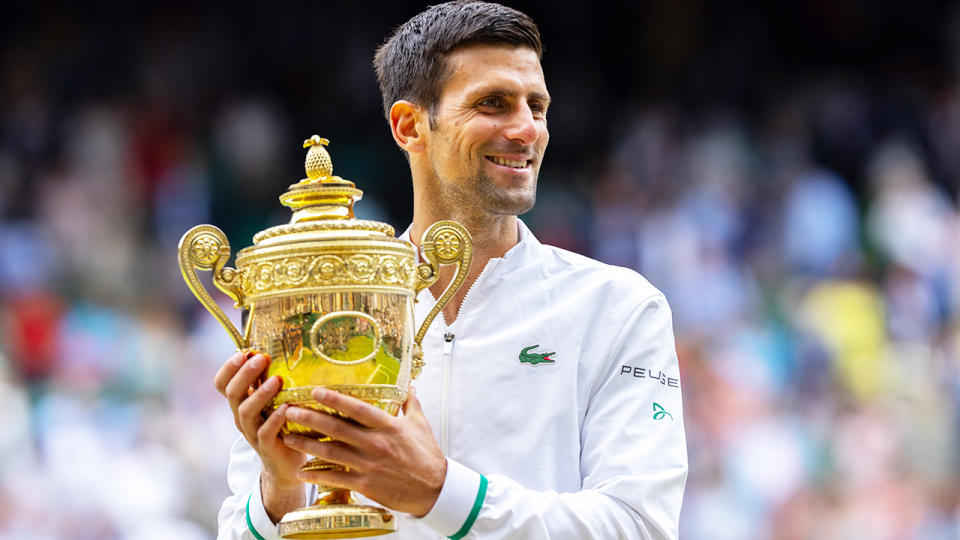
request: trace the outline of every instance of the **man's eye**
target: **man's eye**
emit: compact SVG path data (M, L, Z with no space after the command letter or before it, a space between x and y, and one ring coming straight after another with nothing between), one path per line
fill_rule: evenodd
M538 102L533 102L529 106L532 112L536 114L546 114L546 108L543 104Z
M477 104L481 107L488 108L494 108L498 109L503 107L503 102L501 98L497 97L490 97L482 100Z

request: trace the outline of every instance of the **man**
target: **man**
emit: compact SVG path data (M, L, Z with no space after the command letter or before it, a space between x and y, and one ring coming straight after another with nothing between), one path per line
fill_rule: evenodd
M453 218L472 233L476 254L466 282L422 341L427 363L399 418L335 392L315 391L312 397L355 418L357 425L301 408L284 406L264 421L258 413L281 385L273 378L248 395L248 389L265 367L266 359L238 353L223 365L214 384L227 397L243 436L232 451L229 478L232 492L220 512L220 537L271 538L283 514L308 503L303 481L351 489L399 513L399 538L675 538L687 466L678 370L669 309L663 295L636 273L540 244L517 217L534 205L537 174L548 142L547 113L550 101L540 64L542 49L538 29L526 15L495 3L453 2L429 8L400 27L377 52L375 63L393 138L409 158L414 191L414 218L405 238L416 239L436 220ZM330 435L336 442L321 442L278 432L288 418ZM447 268L438 283L420 295L416 317L421 321L454 273ZM308 454L348 466L349 472L297 472Z

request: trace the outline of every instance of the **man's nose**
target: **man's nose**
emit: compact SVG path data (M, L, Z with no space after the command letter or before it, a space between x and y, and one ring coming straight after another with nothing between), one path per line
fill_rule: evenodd
M540 135L538 122L529 106L522 106L517 108L512 116L505 132L506 137L510 139L521 143L525 145L529 145L534 143Z

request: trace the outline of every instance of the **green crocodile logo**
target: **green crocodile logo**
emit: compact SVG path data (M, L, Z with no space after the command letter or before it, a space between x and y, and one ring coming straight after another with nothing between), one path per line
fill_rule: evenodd
M535 366L541 363L552 363L556 361L549 356L556 354L555 352L539 353L530 353L531 350L540 346L538 345L529 346L522 349L519 354L519 359L521 363L528 363Z

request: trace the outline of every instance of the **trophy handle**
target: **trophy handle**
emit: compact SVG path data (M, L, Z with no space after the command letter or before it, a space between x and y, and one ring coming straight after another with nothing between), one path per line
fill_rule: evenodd
M415 286L415 294L436 282L439 276L440 265L457 264L456 275L437 301L424 320L414 338L414 361L413 378L417 377L423 365L421 344L426 331L435 318L462 285L470 268L473 254L472 238L466 228L454 221L445 220L436 222L427 229L422 238L420 246L422 255L429 262L421 264L417 267L417 282Z
M226 235L217 227L210 225L199 225L192 228L183 235L178 246L178 260L182 275L188 287L202 304L221 324L227 331L239 349L249 348L249 323L245 334L241 334L206 290L196 274L196 270L213 271L213 281L215 286L233 299L237 308L242 308L243 296L238 272L234 268L224 267L230 255L230 247ZM252 319L251 313L247 318Z

